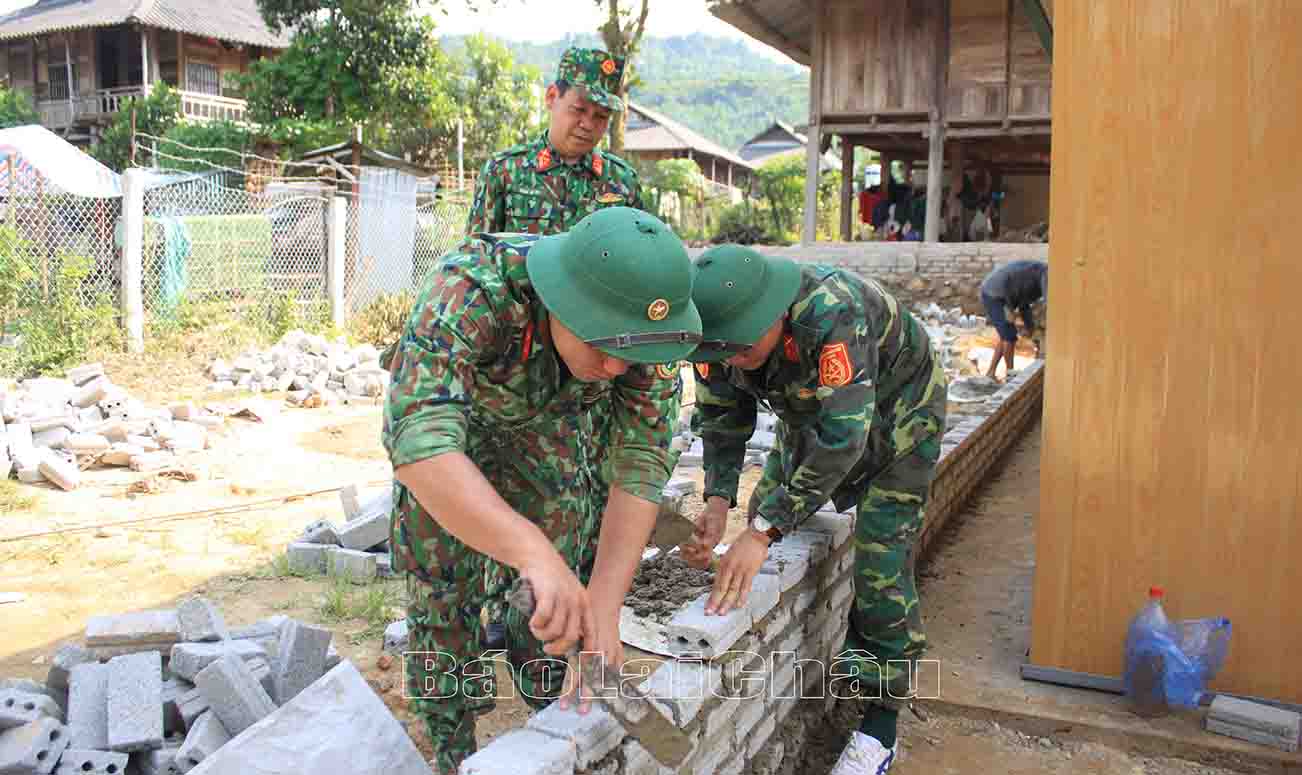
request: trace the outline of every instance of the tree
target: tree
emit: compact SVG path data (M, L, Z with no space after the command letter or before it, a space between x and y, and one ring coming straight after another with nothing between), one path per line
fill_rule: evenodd
M540 104L534 90L543 77L536 68L517 65L510 51L501 43L480 35L467 38L462 65L465 69L458 81L457 98L465 124L465 153L467 167L478 169L491 155L527 139L539 114Z
M132 147L138 135L148 135L141 143L147 144L154 138L162 138L180 121L181 105L179 94L165 84L160 83L152 87L148 97L133 97L123 102L102 134L99 141L92 149L92 155L111 169L121 172L131 165ZM133 112L135 136L133 135Z
M631 8L621 8L621 0L594 0L599 7L606 4L608 12L607 19L600 30L607 52L625 59L625 76L617 95L626 102L630 85L636 77L634 70L634 59L640 49L645 31L649 8L649 0L641 0L641 10L635 17ZM610 149L615 154L623 154L627 112L623 111L613 117L610 128ZM638 0L631 0L635 6Z
M24 90L12 89L0 86L0 129L40 123L39 115L34 106L30 93Z

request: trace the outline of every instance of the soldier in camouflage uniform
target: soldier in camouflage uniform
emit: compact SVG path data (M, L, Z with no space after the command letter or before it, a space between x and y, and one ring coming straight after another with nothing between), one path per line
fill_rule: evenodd
M680 240L658 219L628 207L594 213L563 236L481 235L444 257L425 279L391 362L392 385L384 413L383 440L396 476L391 541L394 568L406 574L411 651L405 658L406 685L413 713L424 720L442 773L455 773L460 761L475 750L474 712L495 695L492 664L484 661L480 612L485 602L522 576L533 584L538 610L528 622L513 608L506 613L506 658L521 694L537 709L561 695L567 663L549 659L582 642L585 652L601 652L613 665L622 662L617 615L650 534L671 465L670 450L682 387L677 373L655 365L685 357L700 339L700 319L690 298L692 265ZM604 407L613 422L608 464L613 486L606 502L595 497L588 437L595 407ZM491 560L501 572L485 572Z
M776 443L748 505L749 526L723 556L705 612L721 614L742 605L772 542L781 540L830 500L841 511L857 505L855 536L855 599L838 675L859 674L867 706L860 732L854 736L835 775L885 772L894 758L898 699L910 696L909 678L900 661L914 664L926 648L913 573L915 547L945 425L947 390L945 374L922 325L880 285L842 270L763 255L739 246L720 246L699 256L693 295L703 319L703 342L692 356L697 373L695 429L703 437L706 505L693 542L682 549L687 560L702 567L722 537L727 511L735 505L747 441L754 432L759 402L766 403L780 419Z
M602 207L624 206L643 209L637 174L627 162L596 147L606 133L612 113L624 111L623 101L617 96L624 74L624 60L597 49L569 48L561 58L556 81L546 90L545 101L550 114L550 128L535 140L508 149L489 160L481 171L467 225L467 233L514 232L548 235L563 232L588 215Z
M561 57L555 82L546 91L545 99L550 115L549 129L534 140L511 148L493 157L481 171L468 219L467 234L512 232L545 235L562 233L599 208L624 206L643 209L636 172L627 162L596 147L606 133L612 113L624 110L623 102L617 95L625 73L625 60L598 49L571 47ZM595 413L590 453L596 458L603 458L611 420L598 409ZM489 640L496 645L504 635L500 618L502 602L491 602ZM603 492L608 486L605 474L598 470L593 485Z

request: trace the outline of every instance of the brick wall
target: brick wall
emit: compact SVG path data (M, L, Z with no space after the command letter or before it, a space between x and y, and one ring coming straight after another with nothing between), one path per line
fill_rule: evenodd
M998 265L1015 260L1049 260L1049 244L993 243L945 243L853 242L849 243L817 243L810 247L793 246L785 247L755 246L760 252L851 269L861 275L876 279L910 306L934 301L945 308L961 306L965 313L985 314L979 300L979 286L983 278ZM705 249L693 248L688 251L694 258Z
M664 716L690 736L693 751L676 771L664 767L597 703L586 716L552 706L532 717L525 728L504 734L462 764L461 775L738 775L790 775L798 771L805 731L822 722L834 703L825 672L844 642L853 590L853 513L821 512L776 546L755 581L747 607L722 617L704 617L700 598L674 615L664 626L667 640L681 637L688 644L704 644L701 658L660 663L642 685ZM923 552L1040 412L1043 389L1042 362L1036 362L1012 379L971 416L945 434L922 539Z

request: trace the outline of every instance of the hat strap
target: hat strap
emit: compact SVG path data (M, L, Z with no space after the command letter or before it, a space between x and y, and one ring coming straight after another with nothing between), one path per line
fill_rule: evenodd
M725 340L702 340L697 349L703 351L728 352L743 352L751 348L754 345L736 343Z
M688 331L668 331L638 334L620 334L610 337L584 340L587 344L598 347L612 347L618 349L625 349L639 345L671 343L675 344L696 343L701 340L701 335Z

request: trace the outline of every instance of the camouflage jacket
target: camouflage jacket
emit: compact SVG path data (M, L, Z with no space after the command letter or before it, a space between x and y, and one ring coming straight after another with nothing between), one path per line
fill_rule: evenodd
M696 364L696 408L692 424L704 440L705 497L721 496L734 507L748 440L754 432L759 401L765 402L780 419L777 461L770 459L750 504L752 511L787 533L832 499L841 510L858 501L867 487L871 461L903 440L891 438L934 377L931 341L918 321L877 283L837 269L810 264L802 267L803 280L780 344L761 368L748 372L719 363Z
M401 338L387 366L393 377L383 416L382 440L394 468L453 451L463 451L500 490L502 479L527 482L543 494L570 490L583 480L586 455L584 418L595 403L606 401L613 419L609 459L604 462L610 483L632 495L657 503L671 470L670 445L679 408L681 383L677 374L654 366L634 366L614 381L586 383L569 376L551 342L546 310L536 295L526 271L525 258L536 237L487 235L466 241L458 251L446 255L423 282ZM403 519L426 523L414 527L418 534L432 527L432 519L396 484L395 508L405 503Z
M516 146L492 158L481 171L467 223L467 234L509 232L548 235L567 231L583 218L604 206L627 206L645 210L635 169L617 156L595 149L573 165L566 164L551 147L545 132L535 141Z

